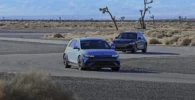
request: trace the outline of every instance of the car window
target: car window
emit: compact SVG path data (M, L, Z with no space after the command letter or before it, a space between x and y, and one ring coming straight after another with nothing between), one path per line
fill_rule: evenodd
M85 40L81 41L81 48L84 49L110 49L111 48L107 42L103 40Z
M75 46L79 47L80 49L80 44L79 40L76 40Z
M70 44L69 43L69 47L72 47L73 48L76 42L76 40L72 40Z
M71 40L68 46L69 47L70 47L72 42L74 41L72 40Z
M145 40L145 38L143 34L141 33L139 33L141 38Z
M137 34L135 33L121 33L118 38L121 39L137 39Z

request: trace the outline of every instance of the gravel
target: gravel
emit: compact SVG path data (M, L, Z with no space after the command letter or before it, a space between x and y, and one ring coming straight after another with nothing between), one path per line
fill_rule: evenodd
M194 92L195 90L195 84L185 84L167 83L149 82L137 81L133 81L113 80L95 79L85 78L81 78L61 77L53 77L53 80L62 85L63 85L66 90L69 90L76 94L78 98L78 100L194 100L195 98ZM0 73L0 79L5 79L9 81L14 75L5 73Z
M64 85L66 89L69 89L75 93L80 97L80 100L194 100L195 98L194 92L195 90L195 84L185 84L165 83L146 82L138 81L130 81L110 80L95 79L79 78L59 77L57 78L56 76L55 80L60 83Z
M191 74L195 74L195 56L189 56L187 57L168 57L152 58L143 58L127 59L122 61L123 63L128 62L127 64L123 64L121 69L124 70L126 70L138 72L154 72L163 73L161 72L176 73Z

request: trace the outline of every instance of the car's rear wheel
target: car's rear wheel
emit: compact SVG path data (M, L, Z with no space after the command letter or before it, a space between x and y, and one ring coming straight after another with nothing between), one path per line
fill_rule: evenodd
M83 62L83 60L79 55L78 60L78 64L79 70L85 70L84 66L85 68L85 66Z
M147 51L147 43L146 45L145 43L144 48L142 51L144 53L148 52Z
M111 67L112 71L118 72L120 69L120 67L118 67L114 68L116 67L112 68Z
M68 58L69 57L65 54L63 55L63 59L64 67L67 68L71 68L71 65L67 64L69 63Z
M132 52L132 53L136 53L137 51L137 45L134 45Z

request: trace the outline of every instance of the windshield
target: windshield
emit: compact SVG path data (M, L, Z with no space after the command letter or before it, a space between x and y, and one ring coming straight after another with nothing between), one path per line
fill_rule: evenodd
M81 43L81 49L110 49L110 48L109 44L105 41L101 40L82 40Z
M137 39L137 34L135 33L121 33L118 38L121 39Z

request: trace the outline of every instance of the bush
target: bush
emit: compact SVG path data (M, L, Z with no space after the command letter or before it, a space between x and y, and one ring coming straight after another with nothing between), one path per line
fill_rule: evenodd
M5 93L2 100L75 100L73 93L68 91L65 91L63 87L60 85L54 82L49 75L43 74L40 72L41 73L31 71L31 72L16 75L10 82L4 85L3 93Z
M148 43L151 44L162 44L159 40L154 38L150 38L149 40L148 38Z
M195 46L195 37L194 37L191 42L190 46Z
M179 45L182 46L189 46L191 43L191 39L187 38L186 38L181 39L180 37L179 41Z
M58 33L59 34L55 34L54 33L53 38L63 38L63 35Z

